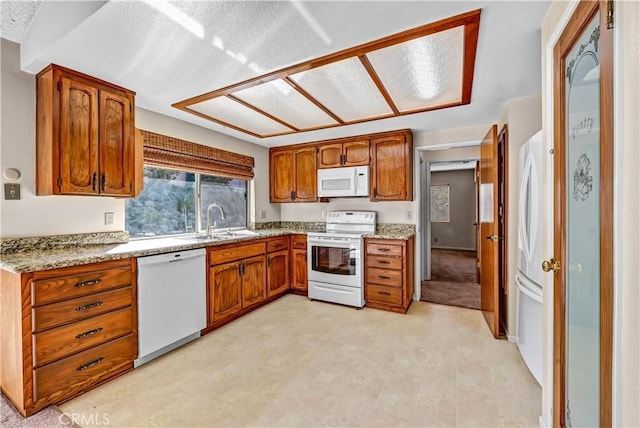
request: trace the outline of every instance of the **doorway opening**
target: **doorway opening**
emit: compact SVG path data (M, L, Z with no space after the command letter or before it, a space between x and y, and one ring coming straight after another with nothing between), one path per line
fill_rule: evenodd
M477 309L481 308L481 292L478 274L477 259L477 159L430 162L429 172L430 184L423 195L428 198L430 230L430 277L421 282L421 300L434 303Z

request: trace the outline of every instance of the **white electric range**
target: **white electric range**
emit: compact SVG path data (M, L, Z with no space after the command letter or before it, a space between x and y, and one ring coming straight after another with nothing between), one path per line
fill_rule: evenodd
M372 211L332 211L327 214L326 221L326 231L307 234L308 280L308 298L362 308L365 304L364 295L364 268L363 235L374 233L376 228L376 213Z

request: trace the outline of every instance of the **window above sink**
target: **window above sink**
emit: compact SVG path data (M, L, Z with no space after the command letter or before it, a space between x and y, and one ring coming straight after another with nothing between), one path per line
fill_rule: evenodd
M226 218L222 219L216 211L211 213L212 219L215 219L220 234L237 228L239 233L247 228L248 209L247 196L248 186L246 180L214 176L192 172L144 166L144 188L138 197L125 201L125 228L133 239L181 235L190 234L183 239L202 240L196 236L206 234L207 223L206 216L207 207L214 202L221 205L226 213Z

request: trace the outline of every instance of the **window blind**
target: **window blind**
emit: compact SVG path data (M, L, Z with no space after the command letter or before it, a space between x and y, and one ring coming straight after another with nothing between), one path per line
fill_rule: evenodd
M254 158L249 156L239 154L187 141L143 130L140 130L143 138L143 163L150 165L173 169L177 169L224 177L248 180L253 179Z

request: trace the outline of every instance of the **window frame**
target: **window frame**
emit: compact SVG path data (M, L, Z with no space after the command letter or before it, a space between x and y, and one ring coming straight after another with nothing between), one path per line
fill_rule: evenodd
M144 163L142 168L147 167L157 169L163 169L193 174L195 178L194 184L195 196L195 201L196 231L173 234L148 236L130 237L130 240L142 240L199 235L207 232L207 227L206 220L201 217L202 200L201 195L201 176L205 175L214 177L229 178L209 173L204 173L187 169L174 168ZM213 230L218 232L225 231L244 230L249 228L250 221L250 206L251 190L250 181L239 177L234 179L245 181L245 207L246 211L245 216L245 225L234 227L219 227ZM126 202L125 204L125 220L126 218Z

